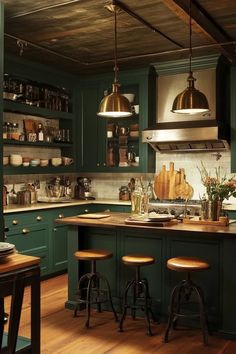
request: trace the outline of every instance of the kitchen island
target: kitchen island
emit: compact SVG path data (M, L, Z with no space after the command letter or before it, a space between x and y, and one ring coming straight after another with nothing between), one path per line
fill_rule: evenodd
M166 262L168 258L179 256L194 256L206 259L210 263L211 267L208 271L196 274L193 279L204 289L211 327L226 336L236 338L236 324L235 320L236 314L235 300L236 296L236 278L234 274L236 267L236 225L222 226L189 225L180 223L164 227L132 225L126 224L125 220L130 216L126 213L110 213L109 217L101 219L80 218L76 216L56 220L56 222L69 225L68 232L68 299L65 307L73 309L76 298L75 293L79 276L89 270L86 262L78 263L72 254L79 249L94 248L108 249L113 252L113 258L103 262L98 262L98 270L104 273L111 285L114 302L119 312L121 302L122 292L126 282L131 276L131 270L121 264L120 259L122 255L133 253L141 253L154 256L156 260L155 264L144 268L142 273L149 281L151 295L153 299L153 310L162 319L166 319L170 293L173 287L184 275L166 270Z

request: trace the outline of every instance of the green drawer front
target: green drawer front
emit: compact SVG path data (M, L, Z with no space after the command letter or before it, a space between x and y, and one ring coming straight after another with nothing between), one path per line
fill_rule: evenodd
M26 227L14 229L15 230L10 230L7 235L7 242L15 244L18 251L22 252L26 251L43 250L48 248L48 229L47 224L42 224L38 225L30 225Z
M44 211L38 210L40 211L35 212L31 212L17 213L4 215L5 225L10 230L18 228L20 226L32 224L39 224L47 221L47 214L44 209Z

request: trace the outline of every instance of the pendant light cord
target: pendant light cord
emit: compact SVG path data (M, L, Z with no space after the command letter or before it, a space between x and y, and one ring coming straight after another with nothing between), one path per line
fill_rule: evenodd
M115 75L114 78L114 83L118 83L118 73L117 56L117 7L115 3L114 8L114 44L115 42L114 51L114 71Z
M189 70L191 76L192 74L192 22L191 5L191 0L189 0Z

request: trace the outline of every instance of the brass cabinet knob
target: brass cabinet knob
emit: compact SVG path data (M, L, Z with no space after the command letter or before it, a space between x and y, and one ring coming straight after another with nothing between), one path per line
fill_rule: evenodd
M43 217L42 219L42 215L41 217L40 215L36 217L37 222L38 221L42 221Z
M64 218L64 215L63 214L59 214L58 217L60 219Z
M103 166L106 166L106 163L104 161Z
M90 211L87 209L85 209L84 212L87 213Z
M97 163L97 167L101 166L100 165L100 163Z
M25 228L22 229L22 234L27 234L31 231L29 229Z
M19 221L14 219L13 221L12 219L12 224L14 225L18 225Z
M52 231L57 232L57 228L56 227L52 229L54 230Z

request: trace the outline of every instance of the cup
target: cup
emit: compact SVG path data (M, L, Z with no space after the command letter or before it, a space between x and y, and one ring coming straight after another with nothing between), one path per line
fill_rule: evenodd
M40 166L43 167L48 166L49 160L47 159L40 159Z
M70 165L74 162L73 158L67 157L62 157L62 162L64 166L66 166Z
M133 111L135 114L139 114L139 105L133 105L132 109L133 107Z

